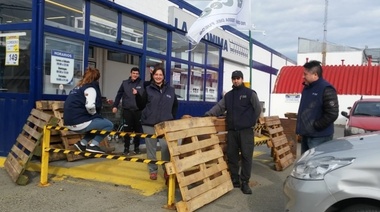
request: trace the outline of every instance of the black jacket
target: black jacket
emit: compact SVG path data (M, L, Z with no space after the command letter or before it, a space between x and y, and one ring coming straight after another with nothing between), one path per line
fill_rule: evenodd
M334 121L338 118L339 112L339 108L337 94L335 88L329 83L322 78L321 78L316 81L310 84L305 86L302 92L301 100L298 112L296 129L296 133L303 136L314 137L324 137L332 135L334 132Z
M152 83L146 87L143 95L137 94L136 97L136 101L138 106L142 111L141 120L141 124L144 125L153 126L158 123L165 121L173 120L176 118L176 114L178 109L178 101L175 92L174 88L167 83L164 84L160 87L155 84L156 83Z
M129 79L123 81L118 91L114 102L113 107L118 107L119 103L122 98L122 108L134 111L140 110L139 109L136 103L135 96L132 91L134 87L138 92L142 94L144 89L144 85L143 87L144 82L139 78L138 78L134 81L132 81L130 77Z

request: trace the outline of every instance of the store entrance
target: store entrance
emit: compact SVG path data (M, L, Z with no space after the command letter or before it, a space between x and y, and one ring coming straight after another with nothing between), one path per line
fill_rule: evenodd
M95 46L90 46L89 53L88 66L98 68L101 74L100 85L102 96L108 99L114 99L119 88L123 80L129 79L131 68L135 67L139 67L141 70L140 64L141 56L136 54L127 53L113 50Z

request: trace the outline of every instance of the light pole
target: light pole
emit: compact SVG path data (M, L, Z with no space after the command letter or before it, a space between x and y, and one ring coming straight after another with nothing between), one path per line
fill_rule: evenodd
M261 34L265 36L266 34L264 30L248 30L249 32L249 66L250 78L249 82L250 84L250 88L252 88L252 60L253 55L252 40L252 32L258 32L263 33Z

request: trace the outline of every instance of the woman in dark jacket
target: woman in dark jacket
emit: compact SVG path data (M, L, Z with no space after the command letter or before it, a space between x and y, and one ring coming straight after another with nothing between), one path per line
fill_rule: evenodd
M107 119L103 118L100 114L101 106L102 108L101 94L98 81L100 77L100 73L98 69L88 67L83 76L75 88L71 90L64 104L64 124L71 130L80 133L86 133L81 141L78 141L74 146L80 151L86 151L96 153L104 153L104 151L100 149L99 144L106 136L106 134L101 135L89 133L88 132L95 129L98 130L104 130L109 131L113 129L113 123Z
M136 96L136 100L139 107L142 111L141 120L143 132L147 134L155 134L154 125L158 123L175 119L178 107L178 102L176 97L174 88L164 81L165 77L163 68L157 67L152 71L153 80L150 84L146 86L145 90L142 96L137 92L135 92ZM153 138L145 138L147 153L147 158L152 160L156 160L157 139ZM159 139L161 150L161 160L168 161L170 160L170 156L167 145L166 141L163 139ZM150 175L150 180L156 180L158 167L156 164L148 164ZM168 176L165 171L164 178L167 180Z

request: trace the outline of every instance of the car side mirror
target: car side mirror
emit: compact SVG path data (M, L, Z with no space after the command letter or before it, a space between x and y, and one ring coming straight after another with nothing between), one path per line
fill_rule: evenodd
M341 114L343 116L347 118L349 118L349 116L347 112L346 111L342 111Z

